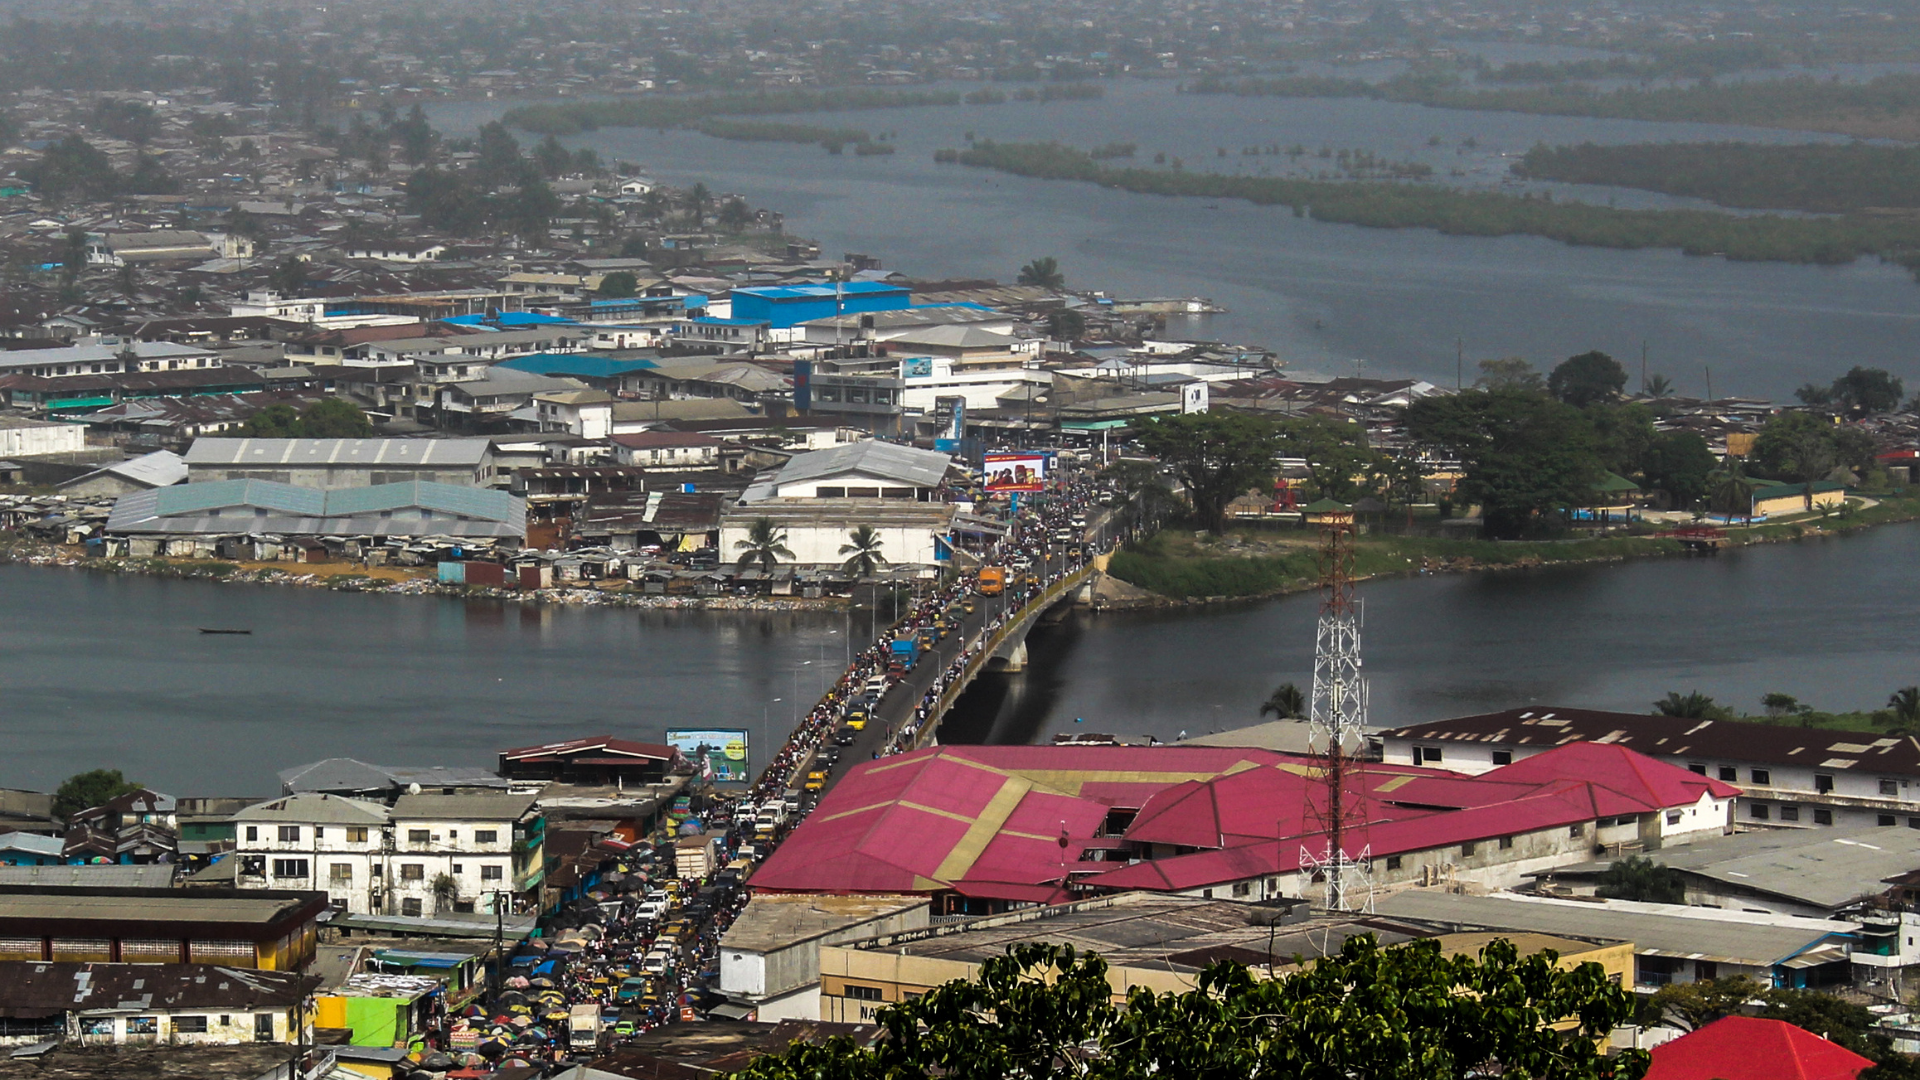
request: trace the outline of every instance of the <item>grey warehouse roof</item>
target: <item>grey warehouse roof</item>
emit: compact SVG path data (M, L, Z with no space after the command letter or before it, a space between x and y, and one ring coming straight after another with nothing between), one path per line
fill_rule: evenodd
M444 766L396 767L375 765L348 758L331 758L280 771L278 775L286 792L375 792L416 783L425 788L439 786L459 786L506 787L509 783L485 768Z
M1832 935L1857 931L1859 923L1725 912L1721 910L1622 902L1593 902L1463 895L1414 889L1380 900L1375 907L1381 915L1415 919L1456 929L1532 931L1575 939L1631 941L1639 954L1699 959L1751 966L1771 966L1809 949Z
M387 808L374 803L330 794L312 793L299 793L247 807L233 816L236 822L275 822L329 824L377 825L386 823L390 817Z
M1800 901L1813 906L1832 909L1885 891L1884 881L1920 868L1920 831L1902 828L1866 826L1853 829L1772 830L1752 832L1663 848L1654 857L1664 865L1732 886ZM1610 860L1553 870L1556 877L1603 873Z
M947 454L873 440L867 440L796 455L771 480L754 486L776 490L781 486L850 473L874 476L918 487L936 487L944 482L953 459Z
M451 795L428 793L403 795L395 801L391 816L396 820L453 821L457 820L506 821L517 820L531 809L538 797L530 794L500 793L463 793Z
M432 468L481 465L490 451L491 440L483 438L425 439L392 439L224 438L197 438L184 457L189 466L226 465L253 466L280 465L319 467L338 465L361 465L387 468Z
M329 490L300 487L273 481L250 479L200 482L135 492L116 499L106 530L116 534L278 535L522 537L526 528L524 500L502 491L423 481Z

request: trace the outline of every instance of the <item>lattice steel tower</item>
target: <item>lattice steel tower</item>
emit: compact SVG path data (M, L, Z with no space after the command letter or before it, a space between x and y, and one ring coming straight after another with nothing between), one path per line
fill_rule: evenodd
M1323 599L1318 622L1310 714L1310 745L1316 761L1308 788L1306 821L1318 825L1325 846L1301 848L1301 869L1324 882L1326 907L1333 910L1373 910L1361 754L1365 751L1368 693L1362 670L1361 645L1362 611L1353 594L1354 524L1351 513L1323 514L1320 568Z

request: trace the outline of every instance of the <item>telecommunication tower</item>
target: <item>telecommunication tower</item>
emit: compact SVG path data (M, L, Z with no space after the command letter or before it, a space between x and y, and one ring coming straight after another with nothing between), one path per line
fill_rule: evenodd
M1310 768L1305 817L1309 839L1300 856L1301 870L1324 883L1327 909L1372 911L1373 900L1362 767L1367 721L1368 690L1362 671L1361 646L1362 611L1354 595L1354 520L1344 507L1320 515L1322 605L1318 619L1310 715L1310 750L1315 762Z

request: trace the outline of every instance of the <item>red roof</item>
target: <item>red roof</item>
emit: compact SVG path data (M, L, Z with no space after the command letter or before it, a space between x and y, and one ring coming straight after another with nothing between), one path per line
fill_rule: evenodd
M1796 1026L1782 1021L1731 1015L1654 1049L1646 1080L1853 1080L1874 1062Z
M1092 886L1120 889L1182 890L1294 870L1323 827L1313 808L1325 794L1308 776L1310 759L1263 750L1216 747L941 747L857 765L754 876L753 886L764 891L847 893L958 891L964 894L1022 899L1058 889L1064 876ZM1378 857L1693 805L1703 797L1728 798L1738 790L1618 746L1578 742L1476 778L1418 766L1367 763L1354 778L1365 820L1363 842ZM1188 852L1126 864L1081 859L1087 850L1145 849L1153 844ZM1123 838L1101 835L1110 809L1140 807Z
M676 749L663 744L650 744L617 739L610 736L596 736L501 751L502 761L562 760L577 763L614 764L631 763L632 759L671 761L678 755Z

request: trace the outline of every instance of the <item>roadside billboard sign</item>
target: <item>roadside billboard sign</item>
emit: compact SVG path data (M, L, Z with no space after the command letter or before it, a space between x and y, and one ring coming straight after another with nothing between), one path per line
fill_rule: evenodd
M985 488L990 492L1042 492L1046 487L1047 458L1039 452L1015 452L1011 453L989 453L984 456Z
M665 741L710 775L715 782L751 782L749 759L749 732L744 729L710 729L668 728Z

